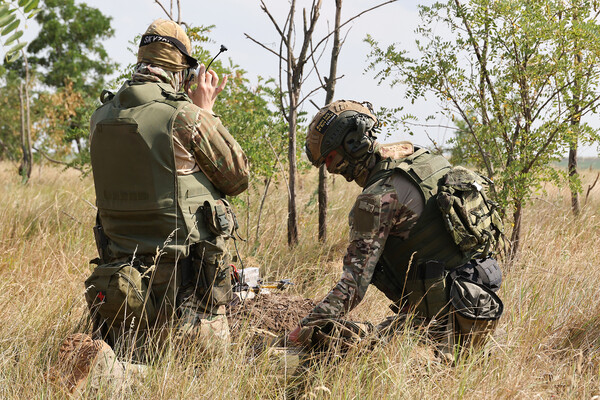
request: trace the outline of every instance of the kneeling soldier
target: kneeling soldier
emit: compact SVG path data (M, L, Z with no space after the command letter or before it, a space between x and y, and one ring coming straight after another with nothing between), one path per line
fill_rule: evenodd
M309 346L332 326L331 320L339 320L361 302L371 283L391 300L399 317L379 325L380 330L390 330L409 312L429 326L443 356L452 357L455 343L476 342L489 333L502 312L502 303L495 293L500 286L501 272L496 262L488 256L501 239L502 224L493 202L487 199L484 189L485 179L462 167L452 167L444 157L406 142L383 146L375 141L374 132L378 126L378 121L369 104L342 100L330 104L319 111L310 124L306 145L307 156L314 166L326 165L329 172L339 174L363 187L350 213L350 243L343 261L343 273L338 283L289 336L290 341Z

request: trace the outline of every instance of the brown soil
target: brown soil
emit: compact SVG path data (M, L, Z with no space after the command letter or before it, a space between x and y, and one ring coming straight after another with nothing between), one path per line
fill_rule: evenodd
M242 330L254 328L268 331L278 336L288 333L296 327L297 327L301 319L309 313L314 307L315 303L310 300L297 296L281 293L276 293L272 294L259 295L254 299L233 305L228 308L228 320L233 337L238 337Z

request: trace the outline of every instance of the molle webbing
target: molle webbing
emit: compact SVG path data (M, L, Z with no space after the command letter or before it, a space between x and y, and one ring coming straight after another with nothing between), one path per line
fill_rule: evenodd
M458 247L453 241L445 227L435 198L439 181L450 169L450 165L444 157L439 155L433 155L424 149L420 149L408 157L396 160L384 160L377 165L371 175L369 185L394 173L400 173L407 177L418 186L426 204L423 212L411 230L408 238L404 240L393 236L388 237L382 257L380 261L384 267L380 271L399 288L403 288L406 277L406 272L411 262L411 269L425 262L433 260L445 263L449 269L462 265L466 260Z
M93 114L91 124L90 148L98 208L103 227L110 240L109 253L115 258L134 254L154 254L158 248L164 248L168 257L188 257L188 244L206 238L209 234L201 219L199 208L204 202L217 199L221 196L202 172L184 176L177 176L173 147L172 129L174 120L179 111L191 101L183 94L175 93L170 85L162 83L134 83L128 82L109 100ZM165 241L171 236L171 240L165 247Z

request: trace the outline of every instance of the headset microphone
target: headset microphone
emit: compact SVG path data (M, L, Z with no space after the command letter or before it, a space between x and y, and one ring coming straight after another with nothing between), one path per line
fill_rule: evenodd
M219 52L215 55L209 63L205 70L209 71L208 70L215 59L222 53L228 50L226 46L222 45L221 44Z

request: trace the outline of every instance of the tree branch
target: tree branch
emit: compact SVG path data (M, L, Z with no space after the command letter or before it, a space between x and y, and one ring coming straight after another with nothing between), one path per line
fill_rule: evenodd
M40 153L45 159L55 164L63 165L77 170L81 172L82 173L84 173L83 169L74 165L70 165L70 164L64 161L58 160L52 158L46 153L40 149L33 147L33 149Z
M169 19L173 20L172 14L168 12L164 6L158 1L160 0L155 0L155 3L158 4L169 18Z
M282 39L286 44L287 46L287 40L282 30L279 26L275 20L273 16L266 6L263 0L261 0L261 9L266 13L268 17L271 21ZM291 8L290 11L291 13Z
M298 102L298 106L299 106L308 98L314 93L319 90L321 89L325 89L327 85L327 83L323 84L325 85L321 85L317 87L312 90L306 95ZM342 75L340 76L333 79L335 81L336 81L344 77L344 75Z
M372 7L357 14L346 21L339 26L340 29L352 21L369 12L376 9L386 5L398 1L396 0L388 0L388 1ZM334 32L330 32L330 33L320 40L314 48L315 51L322 45L324 41L328 39Z
M600 173L598 173L595 180L593 184L588 186L584 203L584 205L586 205L591 191L596 185L600 177Z
M249 39L271 53L278 57L283 58L282 56L267 46L250 36L246 33L244 33L244 34L247 39Z

